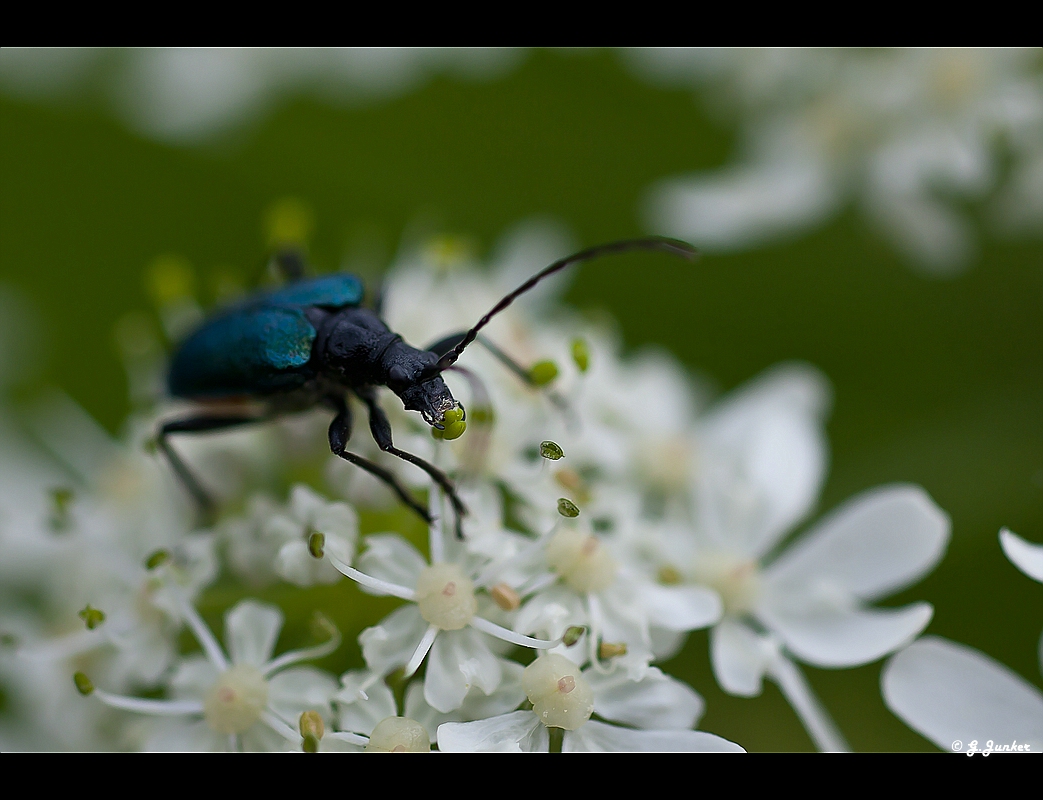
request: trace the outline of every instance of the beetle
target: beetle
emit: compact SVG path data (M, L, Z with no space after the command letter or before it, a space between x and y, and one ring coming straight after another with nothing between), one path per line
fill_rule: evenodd
M255 294L214 314L180 344L171 360L167 383L171 395L196 403L195 413L161 424L155 441L206 517L212 517L215 503L169 442L169 435L215 431L258 422L323 405L334 413L327 437L332 453L381 479L405 504L430 524L430 512L386 468L347 450L353 420L346 398L353 393L367 408L371 434L381 450L422 468L444 491L454 509L457 537L462 538L462 517L468 513L449 476L429 462L394 446L390 422L377 401L377 387L387 387L400 398L406 410L415 411L445 439L457 438L465 430L465 410L446 386L441 373L452 367L491 319L545 278L568 267L600 256L638 250L658 250L693 259L697 251L686 242L658 237L646 237L595 246L552 263L505 296L469 330L453 334L422 350L410 345L388 327L377 311L362 306L364 290L359 277L344 273L306 279L300 254L285 250L275 258L289 281L283 287ZM521 376L526 372L495 346L489 348Z

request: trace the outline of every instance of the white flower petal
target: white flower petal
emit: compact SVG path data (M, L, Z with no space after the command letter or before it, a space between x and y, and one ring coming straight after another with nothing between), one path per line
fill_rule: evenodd
M708 415L703 424L701 463L695 488L701 508L702 524L713 547L746 558L761 558L813 507L826 473L828 451L821 417L828 406L828 386L818 371L804 365L783 365L762 376L727 399Z
M481 633L470 628L456 631L440 631L428 655L424 686L424 699L435 709L447 713L460 707L471 688L476 687L488 695L498 687L502 676L500 661L490 650Z
M296 484L291 491L289 504L293 514L300 526L312 524L313 519L326 505L325 499L305 484Z
M739 696L752 697L761 694L763 679L769 660L765 641L747 626L727 617L711 630L711 661L718 684L728 693Z
M331 675L315 668L305 666L285 670L269 679L269 708L286 719L296 719L303 711L310 710L319 711L324 717L328 713L331 699L337 690L337 682Z
M1000 531L999 535L1001 546L1005 554L1014 565L1025 574L1036 581L1043 582L1043 545L1037 545L1029 543L1006 528Z
M651 625L675 631L690 631L706 627L720 621L723 608L719 595L713 590L698 586L664 586L648 582L640 587L641 598Z
M585 671L584 675L594 692L595 711L600 717L645 729L692 729L702 715L705 705L702 699L691 687L664 674L659 668L651 667L640 681L630 680L622 669L604 675L593 669Z
M353 732L368 736L379 722L389 717L398 715L395 699L391 689L381 680L371 681L373 673L367 670L353 670L342 675L341 680L343 687L336 697L339 713L339 725L341 730ZM360 686L368 683L364 690L368 699L364 699L359 696ZM418 684L410 684L410 690Z
M312 556L306 543L299 538L282 545L275 559L275 571L283 579L300 587L307 587L317 584L330 584L341 580L343 576L327 559L317 559ZM340 557L345 548L337 548L335 555L346 563L350 563L352 554L349 547L346 560ZM332 540L327 540L327 550Z
M1005 666L975 649L936 637L924 637L890 659L882 674L883 695L888 707L909 725L944 750L949 751L957 740L965 747L976 739L981 750L990 739L997 744L1029 744L1034 752L1043 751L1043 693Z
M445 723L438 727L437 736L439 750L443 752L547 752L549 748L549 737L546 729L531 711L517 711L501 716L469 723Z
M142 748L147 752L222 752L228 750L228 736L216 733L204 720L183 718L157 719L152 725L153 729Z
M782 610L759 607L757 613L764 623L780 636L789 650L801 660L821 667L852 667L872 662L910 642L927 626L933 614L933 607L927 603L915 603L898 609L822 609L809 613L792 613Z
M377 625L363 631L358 638L367 666L372 670L381 674L386 674L407 663L429 626L422 618L416 604L408 604L397 609L386 617Z
M565 733L562 752L746 752L739 745L709 733L689 730L637 730L612 726L594 721L589 721L578 729Z
M811 579L832 581L861 599L871 600L887 596L915 582L933 568L943 555L949 540L951 524L949 518L919 486L897 485L873 489L850 500L818 524L764 571L765 585L800 587Z
M248 664L258 667L263 666L272 655L284 620L283 614L277 607L250 600L244 600L239 603L225 615L225 637L233 664Z
M359 556L355 567L360 571L375 578L412 589L415 587L420 573L428 564L416 548L400 536L393 534L372 535L366 538L367 549ZM365 587L360 585L361 590L368 592Z
M194 655L186 658L178 664L177 669L170 682L175 699L203 699L219 677L219 670L204 655Z

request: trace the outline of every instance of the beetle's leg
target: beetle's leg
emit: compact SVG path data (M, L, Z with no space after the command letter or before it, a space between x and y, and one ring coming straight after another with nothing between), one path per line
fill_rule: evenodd
M442 471L422 458L397 448L393 445L391 425L384 411L379 407L373 388L356 389L356 393L369 409L370 428L374 439L382 450L398 457L424 470L443 490L449 498L454 510L456 519L456 537L463 540L462 519L468 512L466 507L458 495L451 479Z
M546 389L534 380L530 370L523 366L483 335L478 335L475 340L487 349L495 358L524 383L531 388L538 391L543 390L554 405L566 413L569 409L568 402L557 392L551 389ZM463 340L467 332L462 331L446 337L426 348L440 357L451 351L458 344Z
M168 421L161 426L156 438L156 444L167 458L179 479L198 505L202 524L209 525L215 520L216 503L172 447L167 437L173 433L194 433L226 429L264 420L266 416L255 414L241 414L239 415L203 415Z
M424 505L417 501L392 473L376 464L345 449L352 430L352 414L343 398L337 397L327 400L337 413L329 428L328 434L331 451L336 455L370 473L382 481L397 494L400 499L420 516L428 524L432 523L430 516Z

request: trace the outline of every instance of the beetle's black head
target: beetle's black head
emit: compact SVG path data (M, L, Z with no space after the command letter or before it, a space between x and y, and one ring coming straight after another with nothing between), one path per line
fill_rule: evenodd
M463 407L454 397L439 373L432 373L432 367L439 359L433 352L419 351L407 346L403 346L388 354L387 375L386 385L400 397L406 410L419 411L427 423L444 434L442 438L454 439L461 435L465 426Z

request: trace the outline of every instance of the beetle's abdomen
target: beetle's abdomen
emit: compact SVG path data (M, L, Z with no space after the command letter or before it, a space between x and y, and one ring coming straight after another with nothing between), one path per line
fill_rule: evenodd
M315 375L309 364L316 331L300 309L255 306L238 309L211 320L181 344L173 358L169 375L169 389L172 395L191 399L240 395L261 396L287 392L300 387Z

